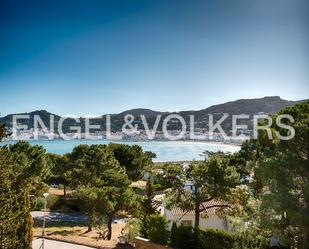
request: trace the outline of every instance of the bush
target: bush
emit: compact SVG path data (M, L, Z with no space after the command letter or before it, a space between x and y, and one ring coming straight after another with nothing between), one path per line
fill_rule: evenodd
M39 211L40 211L44 210L45 202L45 198L40 196L39 197L35 197L35 201L34 199L32 206L33 204L32 210ZM60 196L54 195L49 195L46 200L46 208L52 210L54 210L54 206L59 202L60 198Z
M177 237L178 239L177 234L177 229L178 229L176 224L177 223L173 222L170 235L170 243L172 246L176 246L177 242Z
M140 235L139 230L140 222L136 219L130 219L125 226L124 231L124 236L125 236L128 243L132 243L134 242L134 238L139 236Z
M34 201L34 205L33 210L36 211L40 211L44 209L45 198L43 197L36 197Z
M246 231L242 232L239 232L237 235L235 244L235 248L240 249L269 249L270 247L270 239L263 234L262 233L258 234L254 234L250 231Z
M196 235L197 247L195 248L202 249L229 249L233 248L235 240L235 237L231 234L221 230L208 228L210 229L204 230L196 229Z
M171 231L171 235L170 240L171 246L176 248L179 249L195 249L196 247L196 243L194 231L192 227L190 226L185 226L181 225L177 228L176 224L174 223Z
M181 225L177 228L175 222L172 227L170 239L170 243L172 247L179 249L232 249L234 245L235 240L234 236L226 232L221 230L213 229L202 230L198 228L193 228L190 226L185 226Z
M82 205L81 201L70 197L59 196L55 198L54 198L47 203L49 209L52 210L56 211L75 212L80 212L81 210L81 205Z
M58 202L61 197L57 195L50 195L52 194L48 195L46 200L47 202L47 209L53 209L53 208L57 202Z
M168 225L168 221L165 217L160 215L161 214L151 214L149 218L149 238L152 242L164 245L166 245L168 241L169 236Z

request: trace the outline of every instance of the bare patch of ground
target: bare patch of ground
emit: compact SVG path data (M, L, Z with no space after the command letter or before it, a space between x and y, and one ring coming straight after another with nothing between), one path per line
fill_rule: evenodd
M123 246L118 244L118 237L121 233L121 231L125 225L123 224L112 224L112 238L110 241L99 239L98 231L94 229L93 231L87 233L87 227L83 226L76 226L54 227L46 227L45 232L47 238L56 239L68 242L80 244L98 248L107 249L126 249L133 248L130 246ZM34 228L34 236L40 237L42 233L42 228Z
M51 188L48 190L49 194L60 196L63 196L64 194L64 190L60 188ZM71 194L72 192L71 190L67 190L66 192L67 194Z

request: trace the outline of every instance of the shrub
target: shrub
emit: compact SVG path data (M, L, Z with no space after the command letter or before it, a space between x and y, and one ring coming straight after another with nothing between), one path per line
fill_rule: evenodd
M75 212L80 212L82 203L80 200L69 197L67 197L59 196L59 198L53 205L49 207L52 210L58 211Z
M61 197L57 195L49 195L46 200L47 202L47 209L53 209L53 208L57 202L58 202Z
M33 210L36 211L40 211L44 209L45 198L43 197L36 197L34 203L34 205Z
M179 249L194 249L196 248L195 243L195 236L193 228L190 226L185 226L181 225L177 228L176 224L174 222L171 232L171 236L170 238L171 246L176 248Z
M94 223L95 229L98 235L98 239L107 240L108 240L108 235L107 218L103 216L97 219L95 225Z
M235 245L235 249L269 249L270 247L270 239L263 234L262 233L258 234L254 234L250 231L245 231L237 234Z
M231 234L222 230L214 229L208 228L210 229L204 230L196 229L196 235L197 247L195 248L202 249L229 249L233 248L235 240L235 237Z
M202 230L198 228L193 228L190 226L185 226L181 225L177 228L175 222L172 227L170 239L170 243L172 247L179 249L232 249L234 245L235 240L234 236L226 232L221 230L213 229Z
M134 238L139 236L140 235L139 230L140 222L136 219L130 219L125 226L124 231L124 236L125 236L128 243L132 243L134 242Z
M173 222L170 235L170 243L173 247L174 246L177 244L177 229L178 229L176 224L177 223Z
M149 218L149 238L152 242L164 245L166 245L168 241L169 236L168 225L168 221L165 217L160 215L161 214L151 214Z
M148 214L145 213L140 216L140 223L139 232L141 236L147 239L149 238L150 223L150 219Z

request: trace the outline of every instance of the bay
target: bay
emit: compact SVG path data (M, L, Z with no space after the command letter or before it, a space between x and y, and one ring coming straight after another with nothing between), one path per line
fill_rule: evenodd
M202 153L207 150L215 152L216 151L220 151L232 153L238 151L241 146L219 143L206 142L186 141L136 141L138 142L128 141L94 140L30 140L29 142L33 145L42 145L49 153L64 154L72 151L74 147L80 144L100 144L119 143L131 145L135 144L141 146L144 151L150 151L154 152L158 156L153 161L159 162L176 161L180 161L199 160L203 159ZM0 143L0 145L9 144L15 142L7 142L5 143Z

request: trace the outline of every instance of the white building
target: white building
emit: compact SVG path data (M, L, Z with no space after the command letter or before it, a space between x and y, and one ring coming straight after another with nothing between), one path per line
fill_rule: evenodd
M226 205L228 204L221 201L211 200L212 201L202 203L201 208L205 210L200 213L200 221L199 227L202 229L212 228L226 231L230 231L230 227L228 223L224 218L220 217L219 213L230 207L223 208L218 206ZM167 209L163 204L157 210L169 220L169 228L171 229L173 223L175 222L177 225L195 226L195 215L193 210L188 212L184 211L177 207L172 208L172 210ZM163 197L161 194L160 198L156 198L157 200Z
M224 218L220 217L219 213L221 213L225 210L230 208L229 204L225 202L217 200L212 200L207 202L202 203L200 209L203 210L200 214L199 228L203 229L212 228L226 231L230 231L230 227L228 223ZM170 210L165 207L164 202L165 194L155 195L154 201L159 204L158 207L158 211L163 215L170 221L169 228L171 228L174 221L178 226L182 224L189 226L195 226L195 215L193 210L188 212L184 211L179 208L175 207ZM187 180L184 185L184 191L194 191L194 185L192 181ZM189 168L189 163L184 161L183 166L185 168Z

